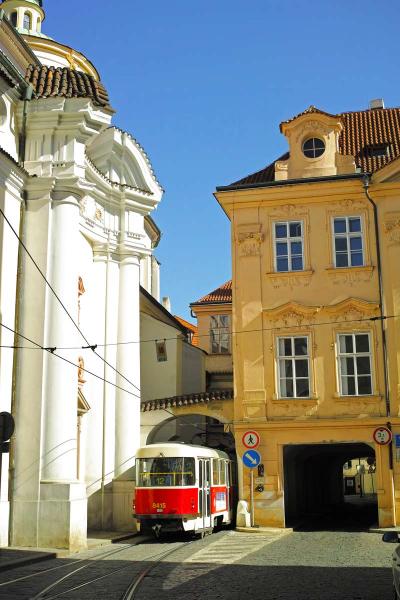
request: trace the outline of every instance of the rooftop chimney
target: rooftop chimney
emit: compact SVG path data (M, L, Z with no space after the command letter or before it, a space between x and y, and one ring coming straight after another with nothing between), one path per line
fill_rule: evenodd
M384 102L383 98L378 98L370 101L369 106L370 109L383 109L384 107Z
M171 302L169 297L167 296L162 298L162 304L165 309L170 312L171 312Z

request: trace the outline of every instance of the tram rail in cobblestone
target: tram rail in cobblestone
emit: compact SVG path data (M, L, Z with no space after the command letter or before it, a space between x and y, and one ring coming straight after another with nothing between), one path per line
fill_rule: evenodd
M113 569L109 572L82 582L77 585L70 587L52 595L48 595L69 578L86 569L99 564L92 558L90 559L80 559L79 562L85 562L82 566L74 569L47 586L35 595L31 596L29 600L54 600L72 592L77 591L87 586L108 578L116 574L132 567L132 563L125 564L117 568ZM121 600L134 600L135 594L143 580L163 559L182 548L182 547L191 543L191 541L187 541L179 544L179 546L146 558L146 561L155 561L141 569L139 573L135 575L120 597ZM140 544L135 543L118 550L97 556L101 560L128 550ZM18 582L26 578L20 578L6 583L10 584ZM42 571L40 574L52 571L60 566L46 571ZM67 564L62 566L72 566L76 567L76 565ZM39 573L33 574L38 575Z

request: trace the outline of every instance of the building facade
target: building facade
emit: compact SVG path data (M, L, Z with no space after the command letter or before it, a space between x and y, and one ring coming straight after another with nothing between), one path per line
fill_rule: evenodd
M0 543L27 546L80 548L86 546L87 528L132 530L133 459L140 444L140 284L158 299L159 293L159 266L152 254L160 233L149 215L159 204L163 193L145 151L131 134L112 125L113 109L95 66L83 54L46 36L41 30L45 14L41 0L4 0L0 6L0 236L1 262L0 271L1 347L0 408L14 414L16 427L9 455L4 455L1 473Z
M242 439L245 430L256 430L260 435L260 451L263 467L258 471L260 485L254 490L255 522L261 525L286 526L343 499L343 464L354 458L376 459L376 488L379 525L388 526L400 523L400 464L393 444L381 445L374 440L374 431L381 426L400 434L399 403L399 279L396 275L400 258L400 108L385 109L379 100L367 110L332 115L313 107L280 125L281 133L287 137L289 151L268 166L228 186L218 187L215 196L232 223L233 296L232 339L235 390L234 423L241 484L240 498L250 500L249 472L240 461L245 449Z

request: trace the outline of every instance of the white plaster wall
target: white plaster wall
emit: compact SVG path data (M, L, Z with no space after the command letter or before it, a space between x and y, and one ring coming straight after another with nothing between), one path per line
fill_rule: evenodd
M184 394L197 393L205 391L205 355L203 351L196 347L186 342L182 342L182 388L181 393Z
M164 362L158 362L157 359L155 342L151 342L141 343L140 349L141 359L141 394L142 400L156 399L175 395L179 394L177 376L178 370L177 339L178 331L174 328L153 318L147 314L141 313L140 319L141 321L141 340L154 339L167 339L167 356L168 360ZM171 340L167 338L176 338Z
M5 86L3 82L0 82L0 146L2 148L16 160L18 156L17 151L17 138L16 123L14 109L14 100L11 94L4 93Z
M15 320L16 288L16 283L18 260L18 242L8 225L1 218L0 223L0 306L1 322L12 328ZM12 412L12 380L14 353L13 349L0 348L0 411ZM0 486L0 546L8 546L9 522L8 480L9 472L9 454L3 454ZM0 206L18 232L20 217L20 203L18 190L14 188L14 194L3 187L4 183L0 181ZM14 334L1 327L0 334L0 345L14 345Z

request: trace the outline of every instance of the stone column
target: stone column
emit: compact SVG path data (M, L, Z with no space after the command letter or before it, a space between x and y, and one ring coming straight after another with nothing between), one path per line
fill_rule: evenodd
M39 521L39 545L47 547L62 547L77 548L86 545L87 507L85 486L77 481L77 415L78 369L49 353L45 357L44 402ZM79 229L79 207L76 195L66 191L55 191L52 196L51 216L49 232L49 256L48 279L53 288L76 323L78 319L78 303L77 288L79 272L79 258L77 254ZM46 300L45 338L47 347L77 346L86 344L53 292L47 287ZM77 364L76 350L70 351L61 350L57 353Z
M130 530L135 526L131 516L131 499L133 495L133 487L135 454L140 444L140 343L118 345L117 358L117 369L122 374L117 376L117 384L126 391L117 388L116 395L115 420L115 479L113 484L114 506L114 525L117 529ZM140 337L139 272L140 257L132 253L122 258L120 264L119 301L118 320L118 342L139 342ZM129 379L134 385L129 384L121 375Z

